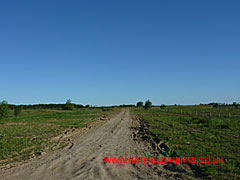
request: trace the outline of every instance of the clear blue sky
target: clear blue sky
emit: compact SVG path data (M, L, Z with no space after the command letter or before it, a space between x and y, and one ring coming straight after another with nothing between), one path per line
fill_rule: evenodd
M225 102L230 103L234 101L240 102L240 1L236 0L180 0L171 0L167 1L153 0L87 0L83 1L71 0L41 0L31 1L8 0L0 2L0 100L6 100L10 103L20 104L39 103L64 103L68 98L76 103L97 105L126 104L149 99L155 104L195 104L213 102Z

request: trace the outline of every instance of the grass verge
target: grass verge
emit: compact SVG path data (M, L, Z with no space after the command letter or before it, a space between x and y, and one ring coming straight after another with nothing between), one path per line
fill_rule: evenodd
M240 179L240 119L236 112L240 112L235 110L232 114L236 115L231 117L226 116L222 117L210 116L201 116L198 112L198 116L194 113L182 114L184 113L177 113L171 109L164 111L158 107L156 107L149 110L138 108L132 109L140 118L141 124L147 128L147 139L152 140L157 143L161 142L166 143L170 146L169 156L195 157L197 158L204 157L224 157L224 163L218 164L199 164L203 172L200 176L198 171L195 172L196 177L200 177L202 179ZM184 111L191 112L193 107L182 107ZM216 109L204 109L204 111L209 113ZM225 112L227 110L222 108L217 110ZM203 111L202 107L198 107L200 111ZM195 112L198 108L194 108Z
M104 109L89 109L84 109L72 111L50 110L24 110L20 116L14 116L12 111L10 114L10 118L0 121L0 166L11 163L25 160L41 155L41 152L47 149L49 150L53 150L57 142L51 139L56 136L63 132L65 129L72 128L80 128L85 127L92 123L101 117L109 115L116 112L118 110L110 109L107 111ZM66 143L62 142L58 147L63 147L67 145Z

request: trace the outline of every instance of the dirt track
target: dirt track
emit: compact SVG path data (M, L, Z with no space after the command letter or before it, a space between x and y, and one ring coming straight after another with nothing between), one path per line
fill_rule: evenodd
M105 164L103 158L106 157L115 157L122 156L120 157L153 156L144 142L134 141L132 137L133 127L137 126L137 121L134 121L130 114L130 110L124 110L113 118L99 126L94 126L86 132L82 134L70 149L69 148L56 152L45 155L38 160L33 161L18 167L7 170L0 171L0 178L5 180L9 179L24 180L28 179L37 180L44 179L48 180L75 179L165 179L174 178L174 173L165 171L161 166L161 164L122 164L118 163L112 164Z

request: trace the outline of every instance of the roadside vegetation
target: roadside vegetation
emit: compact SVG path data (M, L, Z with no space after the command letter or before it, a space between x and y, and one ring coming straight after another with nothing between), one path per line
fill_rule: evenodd
M174 157L172 156L193 157L199 158L202 157L224 157L224 164L197 164L198 168L193 169L195 172L195 176L201 179L240 179L240 107L235 104L226 106L218 106L214 105L184 106L168 106L162 105L159 107L154 107L150 109L134 108L133 111L139 117L141 124L145 130L147 140L169 145L169 149L167 152L167 156Z
M72 128L76 129L86 127L90 124L98 119L103 119L119 110L116 108L110 107L92 108L94 107L84 108L72 108L71 102L66 103L67 110L51 109L42 109L38 108L32 109L23 109L24 107L20 106L16 106L9 110L7 106L7 102L5 100L0 106L0 166L8 163L26 160L30 158L38 156L47 149L49 151L64 147L68 144L62 142L61 144L57 144L58 142L54 141L53 138L64 132L67 129Z
M149 100L148 99L145 103L144 108L146 109L150 109L152 106L152 102Z
M8 105L7 101L2 101L0 104L0 121L4 119L8 118Z

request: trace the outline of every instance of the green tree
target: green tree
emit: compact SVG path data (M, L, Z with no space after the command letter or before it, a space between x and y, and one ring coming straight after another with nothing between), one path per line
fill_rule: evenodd
M21 114L22 110L22 106L17 106L14 110L14 114L15 116L19 116Z
M149 100L148 99L145 103L144 109L145 108L146 109L150 109L152 106L152 102Z
M8 105L7 101L2 101L0 105L0 120L4 119L8 117Z
M234 101L232 105L235 107L238 107L238 104L235 102Z
M67 99L64 109L67 110L74 110L75 106L73 103L72 104L70 98L68 101Z
M138 102L137 102L136 106L139 107L143 107L143 103L144 102L140 101Z
M167 106L164 104L163 104L159 107L163 109Z

